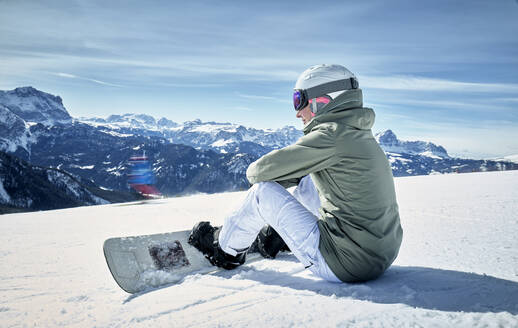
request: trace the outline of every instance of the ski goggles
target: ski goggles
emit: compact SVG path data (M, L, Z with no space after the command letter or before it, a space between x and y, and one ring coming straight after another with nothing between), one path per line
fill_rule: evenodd
M294 94L293 95L293 100L294 108L297 112L298 111L304 108L308 105L308 100L304 91L305 90L295 90Z
M333 81L307 89L295 89L293 96L293 102L295 110L297 111L301 110L306 107L309 103L309 99L317 98L330 93L338 91L354 89L358 89L358 81L354 78L349 78L347 79Z

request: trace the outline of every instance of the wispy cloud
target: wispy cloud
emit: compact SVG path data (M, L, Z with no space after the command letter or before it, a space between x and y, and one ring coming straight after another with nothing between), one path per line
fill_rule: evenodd
M238 96L246 99L259 100L267 100L285 103L292 103L288 100L277 97L272 96L254 95L240 93L236 93Z
M508 98L498 98L494 99L497 101L510 102L518 102L518 98L515 98L512 97Z
M65 78L76 79L88 81L99 84L108 86L119 87L124 87L121 85L105 82L100 80L83 77L72 74L60 72L57 73L52 73L53 75Z
M484 103L479 102L467 101L460 101L438 100L421 100L404 98L396 99L392 99L388 98L384 100L384 103L394 104L398 104L413 105L430 107L443 108L453 108L462 110L467 111L479 110L483 111L494 110L498 109L499 110L506 111L515 110L516 108L512 106L504 106L487 103L485 100Z
M223 84L213 83L155 83L155 85L166 87L185 88L216 88L224 86Z
M441 91L467 92L484 93L491 93L495 92L506 93L518 93L518 84L490 83L463 82L452 80L436 79L412 76L391 76L385 77L363 76L360 79L360 85L364 87L380 89L397 90Z
M236 107L232 107L236 110L242 111L246 111L249 112L254 111L254 109L249 107L241 106L234 106Z

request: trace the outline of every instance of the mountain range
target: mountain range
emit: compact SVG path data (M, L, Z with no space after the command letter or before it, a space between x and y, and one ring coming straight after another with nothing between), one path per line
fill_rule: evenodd
M127 136L136 135L151 137L160 137L165 139L170 143L187 145L197 149L212 150L222 153L251 153L262 155L274 149L278 149L290 145L302 136L302 132L291 125L275 130L269 129L265 130L243 127L245 126L229 123L203 122L199 119L178 124L165 118L157 120L153 116L142 114L125 114L123 115L112 115L105 119L101 118L80 118L76 120L109 133Z
M130 193L127 183L128 159L132 156L146 154L152 163L152 168L156 177L156 187L167 196L199 192L211 193L249 188L245 173L249 164L268 152L292 144L302 135L302 131L290 126L279 129L256 129L230 123L204 122L197 120L178 123L165 118L158 119L144 114L111 115L106 118L72 118L63 105L61 98L38 90L32 87L22 87L7 91L0 91L0 151L9 156L14 156L24 162L3 159L1 163L4 172L12 172L6 165L15 165L18 171L29 170L33 167L40 171L47 167L47 181L55 186L70 183L72 177L82 185L104 191L97 201L122 201L135 199L135 195ZM391 129L376 134L376 139L387 154L395 176L421 175L426 174L518 169L518 164L503 160L476 160L452 158L443 147L425 141L400 141ZM25 194L16 198L18 190L6 181L10 173L5 173L0 182L0 193L8 197L0 197L0 204L36 209L27 199L38 197ZM34 186L24 185L26 190L41 190L41 180L34 178ZM60 177L49 178L48 169L61 171ZM93 202L81 196L82 201L73 204L88 205ZM49 193L58 193L59 188L46 187ZM73 203L62 201L63 207ZM59 200L52 204L57 208Z

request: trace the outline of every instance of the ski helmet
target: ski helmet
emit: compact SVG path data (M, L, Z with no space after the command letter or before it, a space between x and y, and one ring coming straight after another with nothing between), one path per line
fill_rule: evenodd
M294 106L296 110L300 110L307 106L307 104L311 104L311 111L315 114L324 107L331 101L347 90L353 89L357 89L359 85L357 79L353 73L343 66L339 65L330 65L322 64L311 67L303 72L299 77L294 88L295 91L293 96Z

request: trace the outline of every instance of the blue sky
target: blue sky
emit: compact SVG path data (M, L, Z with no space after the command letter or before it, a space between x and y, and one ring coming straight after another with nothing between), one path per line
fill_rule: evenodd
M71 116L104 116L123 113L145 113L179 122L199 118L205 121L231 122L259 128L277 128L286 125L301 126L291 105L292 90L297 76L309 66L322 63L342 64L357 75L364 94L364 104L374 108L377 114L374 132L391 128L401 139L434 141L456 156L485 157L518 154L518 2L514 0L486 1L273 1L118 1L30 1L0 0L0 89L6 90L29 85L62 97Z

